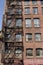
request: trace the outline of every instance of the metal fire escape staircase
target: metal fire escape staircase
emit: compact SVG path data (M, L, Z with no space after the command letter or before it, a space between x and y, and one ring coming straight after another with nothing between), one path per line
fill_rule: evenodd
M11 3L10 0L8 0L8 4L7 2L8 5L9 3L8 8L12 8L11 9L10 13L7 8L7 12L5 13L6 17L6 21L4 21L5 26L4 24L3 28L4 26L4 42L5 48L4 46L5 49L3 50L5 50L2 54L2 59L4 64L7 65L12 65L14 62L14 65L16 64L17 65L23 65L23 25L22 27L16 27L15 22L16 24L16 19L15 21L17 15L19 18L19 15L15 13L16 11L17 10L14 11L15 8L18 7L17 3L18 5L17 1L13 1L13 0L12 1ZM16 48L21 48L22 50L22 58L21 59L16 57L16 54L14 53ZM19 33L21 33L22 35L22 41L18 42L20 41L16 41L16 39L15 35ZM12 20L8 25L7 22L8 19L12 19ZM12 9L13 7L13 11L12 13ZM7 48L7 53L6 51ZM22 6L21 5L21 7L22 7ZM22 17L22 14L21 15ZM23 17L22 18L23 20ZM9 51L8 52L8 50L9 50Z

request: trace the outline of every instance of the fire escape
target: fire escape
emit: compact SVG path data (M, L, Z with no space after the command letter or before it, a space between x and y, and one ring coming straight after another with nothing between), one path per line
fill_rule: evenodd
M19 10L19 7L21 7L22 8L22 5L21 6L19 6L19 4L21 2L15 1L15 0L7 0L6 3L7 4L7 9L5 10L4 20L3 20L3 34L4 34L4 39L3 39L3 42L4 42L4 49L2 53L2 61L4 63L4 65L23 65L23 25L21 25L21 27L20 26L16 26L16 19L18 17L21 16L22 19L23 20L22 14L20 14L17 10L17 8ZM20 37L21 39L19 40L18 38L16 39L16 35L18 35L18 37L19 37L20 34L22 35ZM19 49L19 52L18 52ZM23 24L23 22L22 23ZM19 34L19 35L18 34ZM22 37L21 37L22 36Z

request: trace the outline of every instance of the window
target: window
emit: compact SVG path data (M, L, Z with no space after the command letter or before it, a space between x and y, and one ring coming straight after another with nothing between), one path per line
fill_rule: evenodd
M27 33L26 36L26 41L32 40L32 33Z
M16 14L22 14L22 10L23 9L20 8L16 9Z
M19 47L15 49L15 54L16 58L21 58L22 56L22 49L23 48Z
M7 22L7 26L10 26L12 21L12 19L8 19Z
M26 27L31 27L31 19L25 19L26 21Z
M36 51L36 56L43 56L43 49L41 48L37 48Z
M33 7L33 14L38 14L38 7Z
M16 34L16 40L17 42L22 41L22 34Z
M41 0L41 4L43 5L43 0Z
M10 31L9 33L8 31L6 34L6 39L10 39L11 35Z
M35 6L37 4L37 0L32 0L32 2Z
M40 20L38 18L34 18L34 27L40 27Z
M8 15L10 16L15 14L14 11L14 9L13 8L9 8L8 11Z
M33 49L31 48L27 48L26 51L26 56L33 56Z
M30 4L30 0L25 0L24 3L24 5L29 5Z
M10 53L10 48L9 50L8 44L9 43L5 42L5 51L6 53Z
M30 14L30 8L25 8L25 14Z
M35 33L35 40L37 41L41 41L41 33Z
M22 5L22 1L18 1L20 0L16 1L17 3L17 5Z
M16 25L17 27L21 27L22 25L22 19L16 19Z
M43 6L42 8L42 15L43 13Z

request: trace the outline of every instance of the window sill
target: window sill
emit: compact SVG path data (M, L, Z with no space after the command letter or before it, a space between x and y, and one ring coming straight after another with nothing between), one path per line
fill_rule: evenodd
M39 40L41 41L34 41L37 42L43 42L43 41Z
M36 14L33 13L32 15L40 15L38 13Z
M30 6L30 4L24 4L24 6Z
M26 56L27 59L29 59L33 58L33 56Z
M33 28L40 28L40 26L38 27L33 26L35 27Z
M30 43L28 42L32 43L34 41L30 40L32 41L26 41L26 43Z
M28 14L26 14L26 13L23 15L32 15L27 13Z
M31 27L25 27L28 28L33 28Z
M36 58L43 58L43 56L36 56Z

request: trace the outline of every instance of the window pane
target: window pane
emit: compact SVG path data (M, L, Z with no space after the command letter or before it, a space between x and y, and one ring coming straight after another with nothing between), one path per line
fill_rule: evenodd
M14 9L12 8L8 8L8 15L11 16L9 15L14 15L15 13L14 14Z
M39 49L36 49L36 56L43 56L43 51L40 47Z
M33 49L29 48L27 49L26 50L26 56L32 56L33 54Z
M22 14L22 9L18 8L17 10L16 8L16 14Z
M32 2L34 5L37 4L37 0L32 0Z
M41 4L43 5L43 0L41 0Z
M38 14L38 9L39 8L35 7L33 9L33 14Z
M35 40L37 41L41 41L41 34L40 33L36 33L35 36Z
M42 15L43 13L43 6L42 8Z
M30 4L30 0L25 0L24 3L24 5L29 5Z
M22 35L20 34L16 34L16 41L22 41Z
M10 53L10 50L8 46L8 43L6 41L5 46L5 51L6 53Z
M25 14L30 14L30 8L25 8Z
M22 1L16 1L17 3L17 5L22 5Z
M32 33L28 33L27 35L26 33L26 41L32 40Z
M22 56L22 48L16 48L15 50L15 54L16 58L21 58Z
M26 19L26 27L31 27L31 19Z
M21 27L22 25L22 19L16 19L16 25L17 27Z
M7 22L7 26L10 26L12 21L12 19L8 19Z
M37 18L35 18L34 21L34 27L40 27L40 20Z

